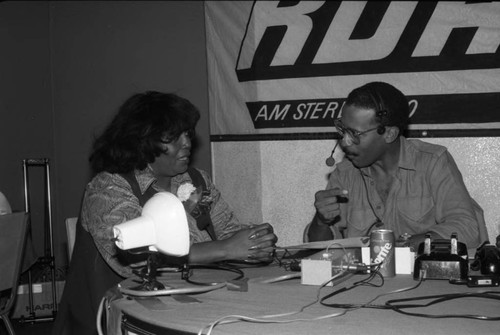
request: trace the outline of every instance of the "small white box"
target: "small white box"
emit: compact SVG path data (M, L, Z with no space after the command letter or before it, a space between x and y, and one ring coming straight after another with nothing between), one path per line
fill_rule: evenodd
M396 247L395 251L396 269L396 274L412 274L414 269L415 253L410 251L410 247Z
M332 266L332 262L329 260L321 260L305 259L301 259L301 283L305 285L320 285L332 278L333 274ZM330 283L326 286L332 286L332 283Z
M415 253L411 251L409 247L395 247L395 259L396 263L395 266L395 270L396 274L412 274L413 272L415 257ZM367 265L370 264L370 247L362 247L362 262Z

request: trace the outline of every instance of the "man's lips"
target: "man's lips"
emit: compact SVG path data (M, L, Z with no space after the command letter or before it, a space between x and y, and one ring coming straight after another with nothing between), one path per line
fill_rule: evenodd
M351 160L358 156L357 154L350 152L345 152L345 157L350 160Z

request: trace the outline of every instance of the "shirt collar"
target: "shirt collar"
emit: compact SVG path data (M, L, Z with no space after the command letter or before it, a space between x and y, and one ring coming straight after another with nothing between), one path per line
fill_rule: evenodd
M404 136L400 136L400 143L399 156L398 167L401 169L410 170L414 170L417 165L417 158L415 148L411 144ZM364 176L371 177L370 171L370 167L365 167L360 169Z
M141 193L144 194L148 188L152 185L156 184L157 180L154 174L153 170L149 164L146 168L142 170L135 170L135 175L139 185ZM190 181L189 175L186 171L185 173L172 177L172 183L171 188L174 192L182 182ZM162 190L170 192L172 190Z
M404 136L400 136L400 146L399 163L399 168L410 170L414 170L417 165L417 153L414 148L411 144Z
M149 164L148 165L145 169L141 170L135 170L134 173L140 188L141 193L144 194L149 187L154 183L156 183L156 179L154 175L153 171Z

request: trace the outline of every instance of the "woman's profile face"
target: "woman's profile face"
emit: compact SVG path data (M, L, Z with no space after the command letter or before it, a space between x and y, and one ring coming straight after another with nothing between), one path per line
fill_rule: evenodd
M177 138L170 141L162 142L161 145L164 152L157 157L154 162L150 164L157 178L172 177L185 172L189 166L191 151L191 138L189 132L185 131Z

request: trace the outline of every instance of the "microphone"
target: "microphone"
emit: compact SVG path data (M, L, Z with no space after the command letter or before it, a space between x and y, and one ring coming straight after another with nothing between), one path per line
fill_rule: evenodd
M330 167L334 166L335 164L335 159L333 157L335 150L337 147L339 143L339 140L337 140L337 142L331 153L330 158L329 156L326 160L326 165Z

